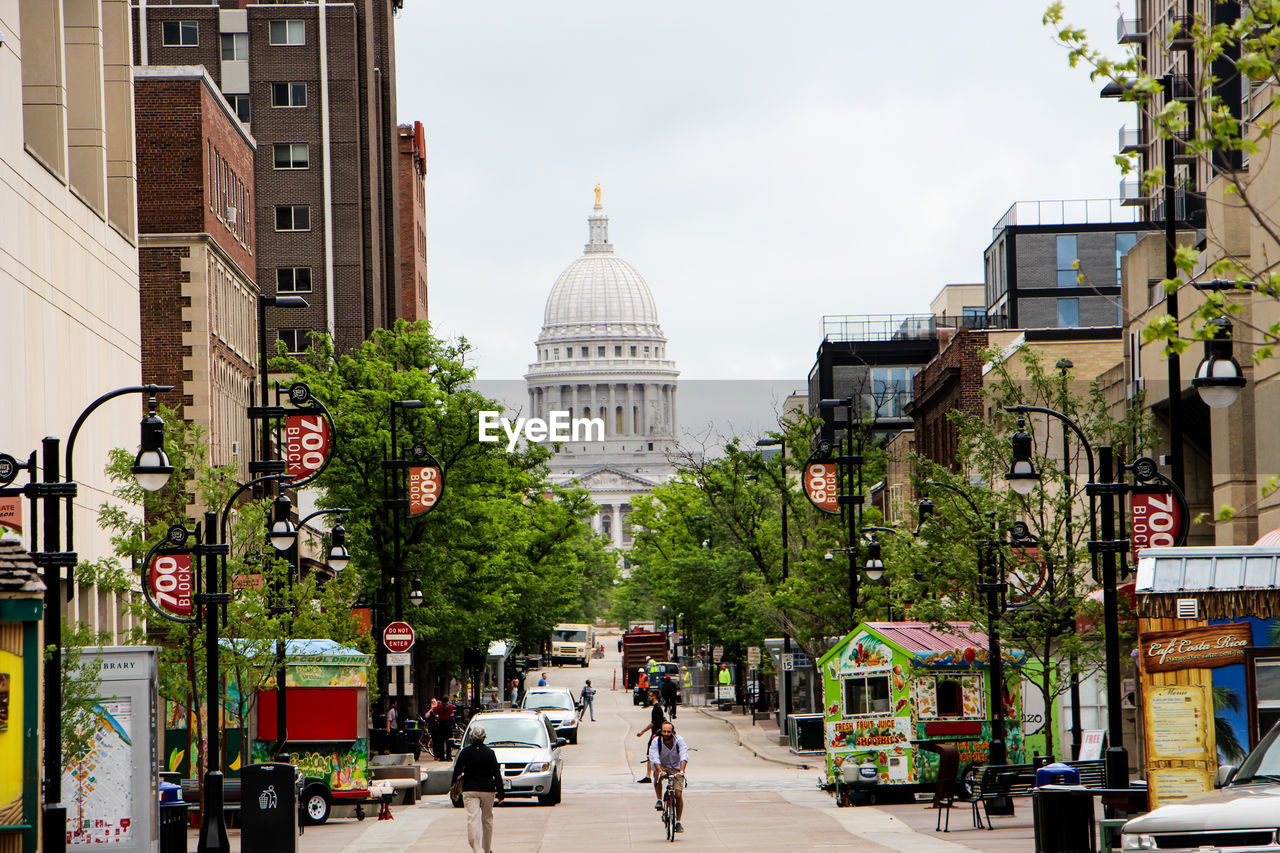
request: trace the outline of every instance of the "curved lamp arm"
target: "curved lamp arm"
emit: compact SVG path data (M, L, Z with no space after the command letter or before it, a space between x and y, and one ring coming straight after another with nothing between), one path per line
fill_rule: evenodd
M1041 413L1056 418L1073 431L1085 449L1090 484L1095 481L1095 467L1093 447L1084 433L1076 422L1063 413L1046 407L1021 405L1005 406L1004 410L1014 414Z

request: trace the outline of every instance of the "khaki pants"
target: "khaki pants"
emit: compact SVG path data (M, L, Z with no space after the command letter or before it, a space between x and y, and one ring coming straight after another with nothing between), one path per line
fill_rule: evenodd
M462 796L467 816L467 836L473 853L491 853L493 817L494 793L469 791L464 791Z

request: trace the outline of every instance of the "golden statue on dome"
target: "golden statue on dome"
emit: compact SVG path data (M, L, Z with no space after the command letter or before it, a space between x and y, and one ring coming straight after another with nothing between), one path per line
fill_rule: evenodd
M597 207L601 206L602 202L602 185L599 183L597 183L594 188L595 196L595 206Z

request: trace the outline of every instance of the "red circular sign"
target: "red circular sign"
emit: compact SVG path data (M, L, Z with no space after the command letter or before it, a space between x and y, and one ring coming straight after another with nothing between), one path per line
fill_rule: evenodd
M414 629L406 622L398 621L388 624L384 630L383 639L384 645L389 652L396 653L408 652L413 646L415 641Z

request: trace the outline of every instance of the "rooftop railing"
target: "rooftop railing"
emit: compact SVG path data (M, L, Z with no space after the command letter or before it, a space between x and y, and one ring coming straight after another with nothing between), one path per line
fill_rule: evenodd
M842 341L861 342L905 340L928 340L937 338L939 329L1007 329L1007 317L1003 315L970 314L958 315L911 314L907 315L824 315L822 319L823 341Z
M1122 199L1083 199L1077 200L1027 201L1014 202L993 228L993 241L1006 227L1017 226L1065 225L1128 223L1142 221L1137 212L1122 205Z

